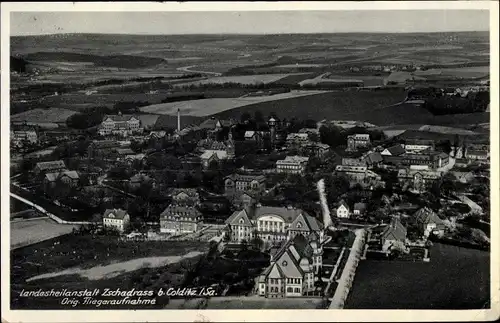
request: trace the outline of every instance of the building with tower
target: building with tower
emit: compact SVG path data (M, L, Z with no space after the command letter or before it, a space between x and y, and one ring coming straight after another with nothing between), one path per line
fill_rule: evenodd
M277 120L273 117L271 117L268 121L269 131L270 129L270 135L271 147L274 148L276 143L276 132Z

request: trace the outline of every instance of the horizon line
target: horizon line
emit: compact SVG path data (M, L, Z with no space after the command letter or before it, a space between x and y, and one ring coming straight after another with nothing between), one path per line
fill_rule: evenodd
M109 35L132 36L225 36L223 35L232 36L237 36L242 35L246 36L277 35L320 35L343 34L410 34L416 34L461 33L490 33L490 30L464 30L460 31L454 30L452 31L414 31L408 32L404 31L398 32L397 31L385 32L355 31L351 32L347 31L331 32L294 32L272 33L247 33L243 32L239 33L167 33L163 34L151 33L114 33L84 32L48 33L44 34L14 35L10 35L10 37L29 37L52 36L77 35Z

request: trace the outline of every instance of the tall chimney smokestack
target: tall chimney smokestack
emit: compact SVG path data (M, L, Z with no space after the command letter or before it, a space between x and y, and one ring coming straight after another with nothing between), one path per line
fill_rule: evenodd
M177 115L177 131L179 132L181 131L181 127L180 112L180 108L178 108Z

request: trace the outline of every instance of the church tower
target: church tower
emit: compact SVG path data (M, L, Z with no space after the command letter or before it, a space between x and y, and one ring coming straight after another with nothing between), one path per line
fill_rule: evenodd
M233 126L229 129L228 138L228 139L226 143L226 151L229 159L231 159L235 157L235 146L233 138L233 134L232 134L234 126Z
M275 120L272 116L268 121L268 125L270 130L270 134L271 146L274 150L275 145L276 135L276 118Z

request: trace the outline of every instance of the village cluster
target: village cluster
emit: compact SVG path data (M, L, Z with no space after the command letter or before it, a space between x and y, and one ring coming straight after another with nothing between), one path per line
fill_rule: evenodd
M178 110L176 129L162 128L146 129L137 116L124 114L106 115L92 136L81 132L47 130L27 123L11 124L12 167L18 175L11 178L11 192L41 207L38 212L45 212L58 221L95 224L122 239L214 241L221 251L244 245L266 252L271 259L255 279L254 295L272 298L327 294L342 299L344 292L337 289L349 284L349 275L342 274L354 268L358 260L368 257L400 258L415 261L430 261L429 239L468 239L456 221L475 216L480 221L488 221L489 209L482 198L489 186L489 143L456 136L451 139L421 138L411 130L388 133L370 124L354 121L334 121L308 122L280 119L273 115L267 118L244 116L239 120L206 119L200 125L182 125L182 111ZM326 190L318 193L316 182L325 178ZM325 207L320 205L320 194L326 197ZM480 239L472 234L468 242L475 243Z

